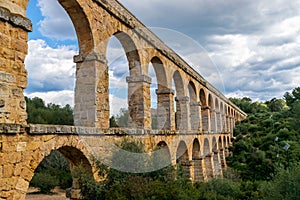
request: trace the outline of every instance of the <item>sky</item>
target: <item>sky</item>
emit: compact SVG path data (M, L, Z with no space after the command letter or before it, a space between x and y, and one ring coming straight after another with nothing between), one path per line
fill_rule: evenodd
M283 97L284 93L300 86L300 0L287 1L283 0L275 0L271 2L267 0L235 0L221 1L199 0L138 0L119 0L122 4L182 57L207 80L227 97L248 97L255 101L263 101ZM38 96L48 103L54 103L62 105L69 104L73 107L74 101L75 65L72 57L78 53L77 38L72 24L67 14L56 0L30 0L27 10L27 17L33 21L33 32L29 34L29 52L24 65L28 71L28 86L24 94L30 97ZM124 51L117 39L112 38L109 43L107 58L109 62L110 86L110 95L111 105L119 105L111 107L111 114L117 114L120 107L126 107L126 76L128 76L128 65ZM150 75L153 79L151 90L152 98L155 99L155 74L152 68ZM153 99L152 106L156 107Z

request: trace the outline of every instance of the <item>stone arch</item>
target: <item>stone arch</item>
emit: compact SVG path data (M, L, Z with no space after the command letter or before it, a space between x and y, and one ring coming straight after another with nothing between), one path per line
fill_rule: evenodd
M167 89L167 79L166 75L165 68L162 62L159 58L155 56L155 57L152 58L148 67L154 70L155 76L150 74L151 70L147 70L149 75L148 76L152 78L152 83L150 87L151 109L151 115L152 129L159 129L157 130L166 129L170 129L170 112L171 108L170 107L171 103L170 100L170 96L173 96L173 91L169 89ZM152 109L152 105L153 101L157 105L156 108ZM156 85L154 87L153 82L154 79L158 80L157 81ZM156 98L156 100L155 100L151 98ZM152 90L155 88L155 91Z
M160 141L156 146L152 156L153 158L153 165L155 170L158 165L160 169L161 168L167 167L171 165L172 165L171 154L171 153L167 144L165 141Z
M161 89L168 87L167 86L167 79L165 69L165 67L163 63L159 57L156 56L152 58L150 62L151 62L155 71L156 76L157 80L158 87L156 88Z
M141 63L140 58L137 47L133 39L125 32L121 31L117 31L117 32L113 34L119 41L121 44L125 52L128 62L129 66L130 76L137 76L141 75Z
M151 128L151 120L148 120L151 118L150 109L150 102L144 99L149 97L150 91L151 78L145 75L142 75L140 56L135 41L130 34L124 31L117 31L111 35L115 36L118 39L122 46L125 52L129 66L129 75L126 79L128 86L128 126L133 128L136 127Z
M182 168L183 176L187 178L190 178L190 170L189 155L187 146L185 142L181 140L177 148L176 155L176 162L177 166Z
M81 139L70 136L56 136L60 139L54 138L46 142L42 140L43 137L41 135L41 139L36 138L33 143L28 142L27 145L31 147L31 148L35 147L35 150L29 150L24 158L23 166L21 165L19 166L20 170L25 171L27 175L24 174L23 184L17 185L17 189L21 191L27 191L29 186L29 182L32 180L34 173L36 169L45 157L49 156L53 150L58 150L69 162L71 171L76 166L81 166L97 180L98 178L97 171L93 162L91 158L90 154L83 144L79 140ZM78 188L71 188L74 189L80 189ZM73 181L77 181L74 178Z
M191 102L196 102L197 100L196 87L194 83L195 82L190 81L188 85L189 97Z
M197 138L195 138L193 143L192 156L194 172L193 181L196 182L203 181L204 179L202 160L201 153L201 149L199 141Z
M195 138L193 142L192 157L193 161L194 160L200 159L201 155L201 152L199 140L196 138Z
M208 98L208 102L210 110L210 131L213 133L215 133L217 129L216 116L216 114L215 105L211 94L209 94Z
M188 97L184 96L185 94L185 90L183 80L181 74L178 72L180 71L175 71L173 75L173 80L174 80L176 96L175 98L176 104L175 121L175 125L177 130L182 129L188 129L189 124L188 123L189 119L188 118L188 110L187 105L189 101Z
M199 130L201 126L201 120L200 116L201 108L201 104L197 99L196 87L194 83L195 82L190 81L188 85L188 89L190 102L189 108L190 114L189 113L190 121L190 126L192 130Z
M218 98L215 98L215 107L216 123L216 132L220 133L221 129L221 119L220 106Z
M173 79L175 84L175 89L177 97L178 96L183 96L185 95L184 88L183 80L181 74L180 75L179 71L175 71L173 75Z
M200 97L201 107L201 113L202 127L202 131L205 132L209 132L210 130L210 112L206 99L206 94L203 88L200 89L199 99Z
M63 146L57 149L69 162L71 166L69 167L73 168L75 166L81 166L85 169L87 173L91 173L92 174L93 172L91 164L87 158L83 153L83 152L76 148L71 146Z
M77 35L79 47L79 54L88 54L94 51L94 39L92 32L90 21L83 8L78 1L74 0L63 1L59 0L58 2L59 2L64 9L65 9L73 23Z

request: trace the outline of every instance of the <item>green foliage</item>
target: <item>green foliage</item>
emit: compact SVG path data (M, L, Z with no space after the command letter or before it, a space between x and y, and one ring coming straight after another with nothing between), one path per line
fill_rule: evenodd
M226 159L231 167L239 171L243 180L248 180L252 181L259 180L272 180L272 174L276 173L275 169L280 165L287 168L289 164L300 162L299 152L300 154L300 130L299 126L300 122L300 88L296 88L292 93L285 93L285 100L281 99L273 99L264 103L252 102L249 98L237 99L231 99L234 103L244 109L248 114L248 118L242 122L237 124L235 130L234 129L235 140L231 149L233 153L233 156ZM288 153L282 148L288 143L290 146Z
M40 173L35 173L35 174L31 181L31 186L39 188L41 193L48 194L50 194L52 189L54 189L54 187L58 185L59 181L57 178L58 177L53 176L50 174L46 172L38 172Z
M66 106L62 107L58 105L50 103L51 104L45 105L45 104L43 100L37 97L32 98L32 99L25 97L26 102L27 106L27 111L28 117L27 121L28 123L39 124L46 124L67 125L73 125L73 111L70 105L67 104Z
M95 181L92 175L93 174L87 173L87 171L81 166L77 166L72 172L74 179L78 179L77 180L80 186L81 191L80 191L82 196L84 199L85 200L92 200L90 199L97 200L103 200L107 198L105 198L106 192L104 186L98 182Z
M261 190L266 200L298 200L300 197L300 164L294 166L289 170L280 169L274 176L273 174L273 180L269 182L265 182L265 183L261 185Z
M58 151L54 150L55 151L52 151L50 155L44 158L35 171L35 173L34 177L36 176L40 176L41 173L43 179L45 173L46 174L47 174L54 178L53 179L57 180L57 181L55 186L59 186L64 189L68 188L72 186L72 178L68 163L64 157ZM30 184L32 185L35 184L33 179Z

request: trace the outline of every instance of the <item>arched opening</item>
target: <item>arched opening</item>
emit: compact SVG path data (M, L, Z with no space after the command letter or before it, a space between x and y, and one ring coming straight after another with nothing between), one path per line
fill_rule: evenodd
M190 80L188 87L188 88L190 103L189 107L190 113L189 118L190 116L190 126L192 130L199 130L200 128L200 112L201 106L199 102L197 102L196 88L194 83L191 81Z
M193 147L192 156L194 168L194 174L193 181L195 182L199 182L204 180L203 168L202 161L201 153L199 140L196 138L195 140L194 138Z
M188 149L185 142L184 141L180 141L180 142L177 149L176 154L176 162L177 166L179 169L179 175L183 176L185 178L189 179L190 177L190 165L189 158Z
M73 56L79 53L88 53L92 48L91 35L85 36L90 30L89 24L79 4L75 1L62 2L54 1L40 1L37 6L37 1L30 0L27 6L27 11L26 16L33 22L33 32L28 33L28 50L25 62L25 66L28 73L27 79L28 83L24 94L28 97L27 103L30 103L30 99L36 98L42 99L45 104L44 110L51 112L57 109L65 110L67 109L73 112L74 102L75 75L76 67L73 61ZM63 120L53 119L44 119L45 114L41 112L37 114L43 122L34 120L34 122L31 121L30 111L33 109L31 105L27 107L29 123L64 124L71 125ZM71 112L70 117L73 125L73 115ZM56 118L63 114L58 114L52 116ZM50 12L55 10L55 12Z
M184 125L185 125L183 122L182 117L184 117L184 109L182 103L185 99L184 98L184 87L182 78L179 72L177 71L175 71L173 75L173 81L175 88L175 106L174 104L175 125L177 130L183 129L185 128Z
M209 126L210 124L210 113L209 113L210 111L206 101L206 95L204 90L202 89L200 89L200 95L201 109L201 113L202 127L202 131L206 133L209 132L210 128Z
M170 106L168 105L164 105L170 103L168 99L170 94L170 91L166 90L167 86L167 81L165 71L163 64L159 58L157 57L153 57L149 65L148 76L152 78L152 82L150 86L151 108L151 120L152 124L151 125L152 129L159 129L157 130L165 129L169 128L170 125L165 123L169 123L168 117L169 119L170 115Z
M213 137L212 144L213 157L214 169L214 176L218 176L221 175L221 169L219 155L218 142L217 142L215 137Z
M224 168L226 167L225 150L224 144L222 140L222 136L220 136L218 142L219 149L220 159L221 167Z
M221 115L220 111L219 102L218 98L215 98L215 105L216 121L216 132L219 133L221 132Z
M140 65L140 61L137 49L133 41L127 33L123 32L117 32L112 35L109 41L106 53L108 62L109 74L110 112L110 116L115 115L115 121L114 125L118 127L133 127L144 126L144 119L148 116L142 115L138 112L143 112L144 107L143 103L144 103L143 97L145 96L143 88L143 82L146 81L143 77L139 76L141 72ZM110 121L113 122L112 118Z
M159 170L163 170L167 168L172 166L171 155L169 148L166 142L164 141L160 141L156 146L153 153L153 169ZM167 172L168 174L168 171Z
M212 133L216 133L216 114L215 107L212 96L213 95L209 94L208 100L210 111L210 130Z
M79 150L73 147L68 146L64 146L56 150L52 150L48 156L44 157L35 170L34 175L31 180L29 192L35 193L33 194L27 193L33 198L35 198L34 194L38 191L38 189L43 193L47 193L51 192L58 193L57 195L62 195L68 191L66 195L72 195L72 192L76 190L80 190L78 183L78 178L74 178L79 169L85 174L90 174L92 178L92 168L89 162L83 153ZM74 171L75 167L79 168Z
M221 102L220 105L220 123L221 127L220 132L223 133L225 132L225 108L223 104L223 102Z
M110 127L128 127L128 89L126 79L127 76L129 76L129 64L126 55L125 51L121 43L117 37L113 35L109 40L107 48L106 55L108 63L109 83L109 93L110 115Z

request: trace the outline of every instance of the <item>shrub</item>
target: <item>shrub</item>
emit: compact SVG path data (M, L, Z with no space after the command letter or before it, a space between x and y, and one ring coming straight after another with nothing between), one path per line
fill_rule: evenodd
M58 178L47 173L43 172L40 172L35 174L31 182L31 184L34 188L35 187L39 188L41 193L47 194L51 193L51 190L56 186L60 183L59 182Z

